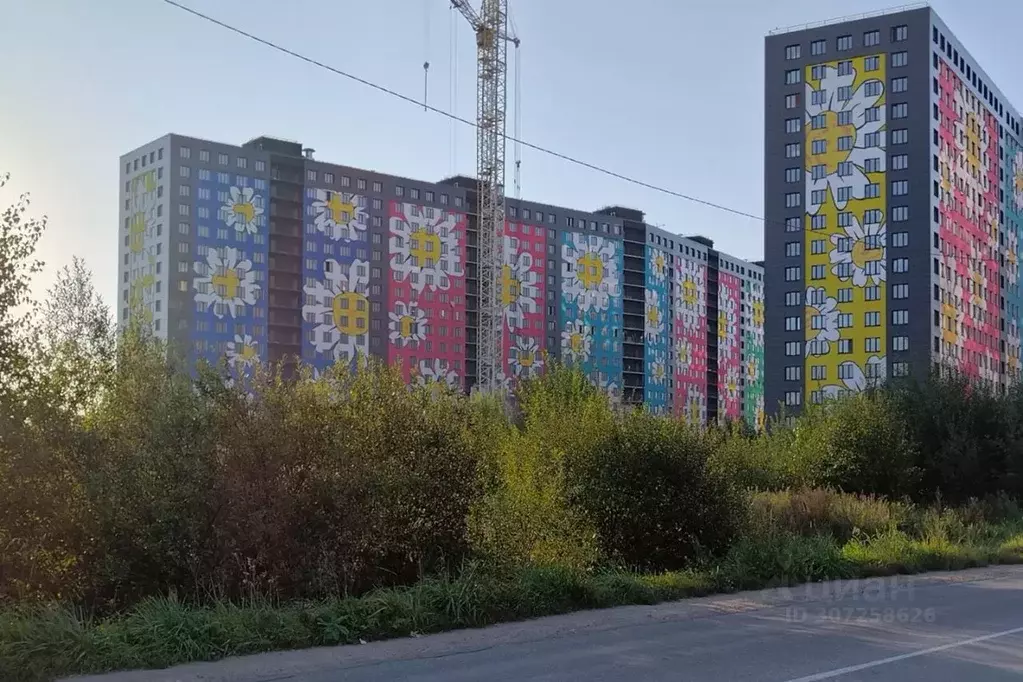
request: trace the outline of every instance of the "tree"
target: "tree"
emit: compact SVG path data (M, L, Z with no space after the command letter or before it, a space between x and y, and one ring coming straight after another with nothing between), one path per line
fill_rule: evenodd
M39 334L35 363L38 388L46 391L48 402L53 406L77 412L99 397L107 379L114 366L116 346L116 328L109 309L95 290L91 272L83 259L75 256L70 266L64 266L58 274L57 280L49 290L42 308L38 326Z
M32 312L24 310L26 306L31 306L30 286L32 276L41 270L43 262L35 257L36 247L46 226L46 218L34 219L27 215L30 203L28 194L22 194L16 203L0 214L0 399L7 397L28 379L29 357L23 350L29 343L29 323ZM2 174L0 178L0 190L6 185L10 174Z

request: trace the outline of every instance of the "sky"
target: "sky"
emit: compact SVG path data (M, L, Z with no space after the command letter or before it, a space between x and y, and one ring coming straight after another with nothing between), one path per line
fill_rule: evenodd
M157 0L0 0L0 173L10 172L12 181L0 194L0 210L30 191L33 215L49 217L40 255L48 265L34 285L39 299L57 271L77 254L93 269L98 289L108 301L116 299L119 155L170 132L238 144L262 134L292 139L314 148L318 159L425 180L475 172L475 135L473 129L262 46ZM761 216L763 202L763 39L772 29L884 9L892 3L867 0L509 0L520 40L520 132L522 139L648 183ZM468 119L475 119L475 41L464 19L441 0L183 0L183 4L325 63L419 99L424 96L423 61L430 63L428 103ZM520 196L536 201L588 210L614 204L645 210L648 221L675 233L708 235L719 249L753 261L763 256L763 225L756 220L715 210L523 148ZM1023 107L1023 80L1018 77L1019 26L1023 24L1023 3L1006 0L935 0L931 4L1015 107ZM509 79L509 98L515 100L515 75ZM509 134L515 127L510 106Z

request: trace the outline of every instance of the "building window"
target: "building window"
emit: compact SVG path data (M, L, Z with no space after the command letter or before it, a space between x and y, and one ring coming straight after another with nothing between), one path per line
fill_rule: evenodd
M826 214L818 214L811 217L811 229L815 230L819 230L827 228L827 218Z
M908 81L907 77L898 77L892 79L891 84L891 88L893 93L899 93L906 92L908 88Z
M378 193L382 192L382 183L378 181L374 181L372 184L372 191L376 193Z
M875 106L864 109L864 120L867 122L876 122L880 120L880 107Z
M799 105L799 94L787 94L785 97L785 109L796 109Z
M836 323L838 328L848 328L852 327L853 322L851 313L841 313L838 314Z
M186 146L181 146L179 149L180 158L185 159L190 159L190 148Z
M865 71L871 72L872 71L877 71L879 68L879 57L875 55L873 56L867 56L864 60Z
M236 157L236 164L239 169L247 169L247 159L244 157Z
M892 246L897 248L902 247L908 246L908 232L903 231L901 232L897 232L892 235Z
M785 306L790 307L800 306L802 303L802 292L798 291L790 291L786 292L785 299Z
M892 213L892 218L893 222L904 222L908 220L908 206L898 206L893 208Z
M909 376L909 362L894 362L892 365L893 372L893 376L898 377L904 377Z
M256 160L254 164L254 168L256 172L265 172L265 162L261 160Z
M904 325L908 324L908 310L893 310L892 313L892 325Z
M878 45L880 42L880 30L874 30L865 32L863 37L864 45L868 47Z
M892 293L893 299L908 299L909 286L907 283L895 284L892 289Z
M907 351L909 348L909 336L896 336L892 338L892 349L895 351Z
M865 287L865 301L875 301L880 300L880 286L874 285L876 286ZM874 275L878 274L880 261L867 261L865 265L867 275Z
M898 273L904 273L908 272L909 266L909 258L895 258L892 262L892 266L893 272Z
M817 40L811 42L811 55L820 55L825 54L826 50L826 40Z
M852 60L843 60L838 62L838 75L845 76L852 75Z
M881 159L880 157L872 157L864 160L864 170L869 173L874 172L879 172L882 170Z
M785 381L801 381L801 374L802 366L787 366L785 369Z
M892 67L905 67L908 63L908 53L904 51L902 52L896 52L891 55L892 59L891 58Z
M878 80L870 80L862 84L866 95L870 97L877 97L881 95L883 90L883 84Z
M798 341L790 341L785 343L785 352L786 356L797 356L801 355L801 343Z
M852 36L850 35L846 35L837 37L837 51L847 51L852 49L853 45Z
M891 38L892 42L902 42L907 40L908 36L908 25L900 25L892 28L892 36Z
M908 194L908 180L900 180L891 182L891 188L893 196L903 196Z
M403 197L404 195L404 187L396 184L395 189L395 196L399 197Z
M802 217L790 217L786 219L786 232L796 232L800 230L802 226Z
M218 165L226 165L229 163L229 159L228 154L224 153L218 153Z
M786 406L799 406L801 403L801 391L787 391L784 398Z
M814 239L811 243L811 253L815 255L821 255L827 252L827 241L823 239Z
M791 282L794 281L799 281L801 278L801 268L797 266L790 266L785 269L785 281Z
M869 183L864 186L864 198L878 198L880 195L879 183Z
M825 77L826 73L826 69L825 65L821 64L819 65L815 65L811 67L811 78L814 80L821 80Z
M839 339L838 344L838 354L851 354L853 350L852 341L851 339Z
M801 324L802 316L791 316L785 318L785 327L786 331L797 331L801 330Z
M828 98L828 92L824 89L819 90L815 90L811 92L811 103L814 105L823 105L827 104Z
M786 46L785 51L785 60L795 60L800 58L801 52L801 46L797 44Z
M801 118L790 118L785 120L785 127L786 133L799 133L802 129L801 122Z
M906 144L908 141L908 129L896 129L892 131L891 140L892 144Z
M786 193L785 198L785 206L788 208L799 207L801 204L801 192L795 192L791 193Z
M880 352L881 341L879 337L869 337L865 339L865 351L869 353L876 353Z
M899 103L892 106L892 119L904 119L908 117L908 103L902 102L904 103Z
M414 200L418 200L420 196L419 190L416 188L410 188L410 199Z
M785 172L785 179L787 183L794 183L799 182L803 179L802 169L798 168L788 168Z
M881 323L880 318L880 312L876 311L870 311L865 313L864 318L865 326L869 327L873 327L880 326Z
M904 154L901 154L892 156L892 170L906 170L908 167L908 155Z
M820 280L825 278L826 269L824 264L816 264L811 266L811 280Z
M825 154L827 151L827 141L824 139L816 139L811 141L811 155L816 155Z
M837 89L837 97L839 101L848 101L852 99L852 90L851 86L839 86Z
M785 84L790 85L799 84L801 81L801 69L792 69L785 72Z
M786 242L786 256L791 257L797 257L801 255L801 242Z

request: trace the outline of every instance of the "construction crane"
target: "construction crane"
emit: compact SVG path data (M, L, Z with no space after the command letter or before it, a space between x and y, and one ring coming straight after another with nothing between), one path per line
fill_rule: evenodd
M500 280L503 262L502 256L505 213L504 186L505 166L507 86L507 44L512 43L517 49L520 40L508 30L508 0L483 0L478 14L467 0L451 0L451 4L465 17L475 32L478 52L477 103L477 162L480 287L479 304L479 327L476 388L481 393L489 394L501 390L500 376L503 372L503 313L500 297Z

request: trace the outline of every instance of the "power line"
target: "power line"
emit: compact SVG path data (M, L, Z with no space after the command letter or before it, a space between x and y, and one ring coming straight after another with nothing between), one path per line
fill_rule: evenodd
M461 123L476 128L477 123L413 98L391 89L324 63L261 37L255 35L182 4L174 0L162 0L167 4L182 10L194 16L268 47L376 90ZM785 224L781 221L770 221L764 217L643 181L512 136L505 135L506 139L533 150L635 185L694 203L764 223L773 222Z

